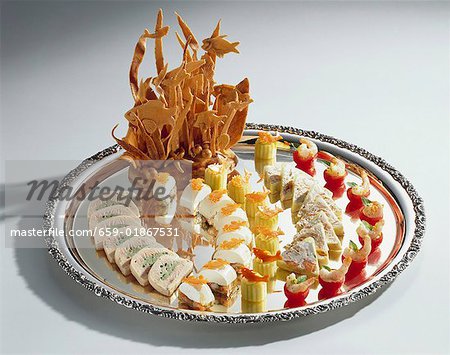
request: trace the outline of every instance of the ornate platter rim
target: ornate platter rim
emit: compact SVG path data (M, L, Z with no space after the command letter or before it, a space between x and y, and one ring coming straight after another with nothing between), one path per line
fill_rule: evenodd
M425 229L425 215L423 201L412 184L396 169L384 160L355 145L336 138L313 131L304 130L287 126L247 123L246 130L253 130L277 131L281 133L307 137L321 142L330 147L335 146L346 150L354 156L359 164L369 162L380 169L388 177L398 183L399 187L393 194L399 201L405 217L406 227L405 242L398 254L386 268L368 283L338 297L302 307L262 313L246 314L230 314L203 312L175 309L143 303L123 294L119 294L108 286L100 283L85 272L81 266L70 262L52 232L55 227L55 218L59 204L58 193L47 202L43 225L49 236L45 240L49 252L65 272L74 280L98 296L109 299L123 306L143 312L168 318L190 321L208 321L226 323L249 323L279 321L284 321L312 314L323 313L350 304L376 292L380 288L392 282L404 270L408 267L419 251L423 240ZM67 174L61 182L58 191L62 191L64 187L69 185L95 163L119 151L118 144L105 149L85 160L77 167Z

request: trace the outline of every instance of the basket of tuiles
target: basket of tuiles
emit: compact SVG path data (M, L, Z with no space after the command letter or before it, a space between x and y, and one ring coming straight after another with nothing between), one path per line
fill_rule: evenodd
M229 42L224 35L220 33L220 20L217 24L210 37L203 40L201 46L189 27L180 16L176 14L181 33L175 32L176 38L182 49L181 65L170 70L163 56L163 38L169 33L169 26L164 26L162 9L158 11L154 33L146 29L137 42L129 73L129 77L134 106L124 115L129 124L126 136L120 139L114 135L117 125L112 129L112 134L117 143L125 150L121 158L130 162L130 175L138 176L152 174L143 167L146 161L186 160L192 163L192 174L194 178L203 177L206 167L211 164L225 164L233 169L237 162L237 158L230 148L240 140L244 131L249 105L252 101L249 92L249 82L247 77L236 85L223 84L217 85L214 79L216 60L229 53L239 53L237 47L240 42ZM146 44L148 39L154 40L154 48L156 67L156 76L139 80L139 69L146 51Z

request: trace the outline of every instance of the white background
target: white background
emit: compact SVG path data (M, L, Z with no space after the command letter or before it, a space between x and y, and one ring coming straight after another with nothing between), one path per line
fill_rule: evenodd
M248 353L449 353L449 5L427 2L356 2L220 3L194 2L174 4L100 2L1 3L1 126L2 160L33 159L82 159L112 144L110 128L120 122L122 131L126 125L123 114L132 103L127 80L128 69L136 40L146 26L152 27L157 8L163 6L168 24L175 28L173 9L179 11L200 39L209 36L218 18L223 19L223 32L230 35L230 40L241 40L240 55L230 54L217 64L217 82L236 83L248 75L254 100L248 118L250 122L275 123L316 130L349 141L383 157L411 180L426 203L427 231L422 250L411 266L387 289L359 303L331 313L285 323L242 326L228 326L212 324L188 324L149 316L120 307L113 303L96 297L69 279L43 249L1 249L1 348L3 353L28 352L58 353L103 352L110 353L211 352L244 351ZM173 66L179 62L180 51L172 34L165 42L166 57ZM23 180L66 173L32 170ZM153 73L153 59L146 61L148 76ZM33 212L42 213L42 206L32 206ZM39 219L27 225L39 227ZM7 183L5 189L14 189L15 185Z

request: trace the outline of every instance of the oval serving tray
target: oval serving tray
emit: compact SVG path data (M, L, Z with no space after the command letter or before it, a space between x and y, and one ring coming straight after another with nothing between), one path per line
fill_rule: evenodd
M356 146L334 138L311 131L306 131L289 127L258 124L247 124L242 141L232 149L239 157L237 170L242 172L244 168L253 172L252 185L257 191L262 189L253 159L254 143L258 130L278 131L287 142L297 143L300 135L315 141L325 158L329 153L347 161L349 174L345 182L360 181L353 168L364 168L371 177L371 199L381 201L385 206L385 226L383 230L384 239L379 251L369 258L369 264L364 275L344 286L342 293L332 298L319 300L318 293L320 286L310 292L305 307L285 308L286 299L282 291L284 282L275 280L264 308L255 308L241 302L239 297L231 307L214 306L211 311L204 312L183 309L179 307L176 297L167 298L148 287L141 287L132 276L124 277L115 266L108 262L103 252L98 252L93 248L90 239L76 233L87 229L86 213L88 201L58 199L58 195L49 200L44 218L44 229L51 235L46 240L49 252L70 277L99 296L107 298L124 306L148 313L175 319L232 323L261 322L293 319L297 317L324 312L349 304L375 292L381 287L391 282L408 266L419 251L425 228L425 218L422 200L410 182L400 173L382 159ZM59 187L59 192L69 186L77 191L91 187L96 180L128 187L127 165L117 159L124 152L116 145L100 152L84 161L64 178ZM282 247L290 242L295 231L288 210L281 213L279 224L285 233L281 240ZM346 234L343 241L343 247L347 246L350 239L357 241L356 230L358 223L345 214L343 221ZM199 267L210 258L212 248L200 245L194 249L194 265ZM277 161L292 161L292 152L279 150L277 154ZM322 173L325 168L324 164L316 161L316 180L323 182ZM336 201L344 211L348 201L345 195ZM180 246L178 238L169 239L160 243ZM338 266L339 262L333 261L331 267ZM65 233L52 233L60 229Z

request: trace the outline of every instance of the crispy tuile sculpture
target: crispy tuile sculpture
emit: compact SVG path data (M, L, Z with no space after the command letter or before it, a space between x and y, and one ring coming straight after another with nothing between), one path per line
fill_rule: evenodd
M183 51L181 65L170 71L164 60L163 51L163 37L169 33L169 26L163 26L163 13L160 8L157 16L155 30L151 34L147 28L137 42L129 73L129 77L134 107L124 114L129 124L126 136L120 140L114 134L117 124L112 131L112 135L119 145L127 151L120 157L130 162L132 169L139 169L140 161L153 160L188 160L193 162L193 177L203 177L205 168L212 163L224 163L231 167L235 166L237 158L230 148L240 140L244 129L249 105L252 101L249 94L249 80L245 78L235 86L226 84L216 85L214 78L216 60L229 53L239 53L237 47L239 42L229 42L226 35L220 35L220 20L209 38L203 40L201 48L204 52L201 56L199 43L188 26L178 14L176 14L183 38L175 31L176 37ZM153 39L155 43L156 76L139 81L138 72L146 51L146 39Z

